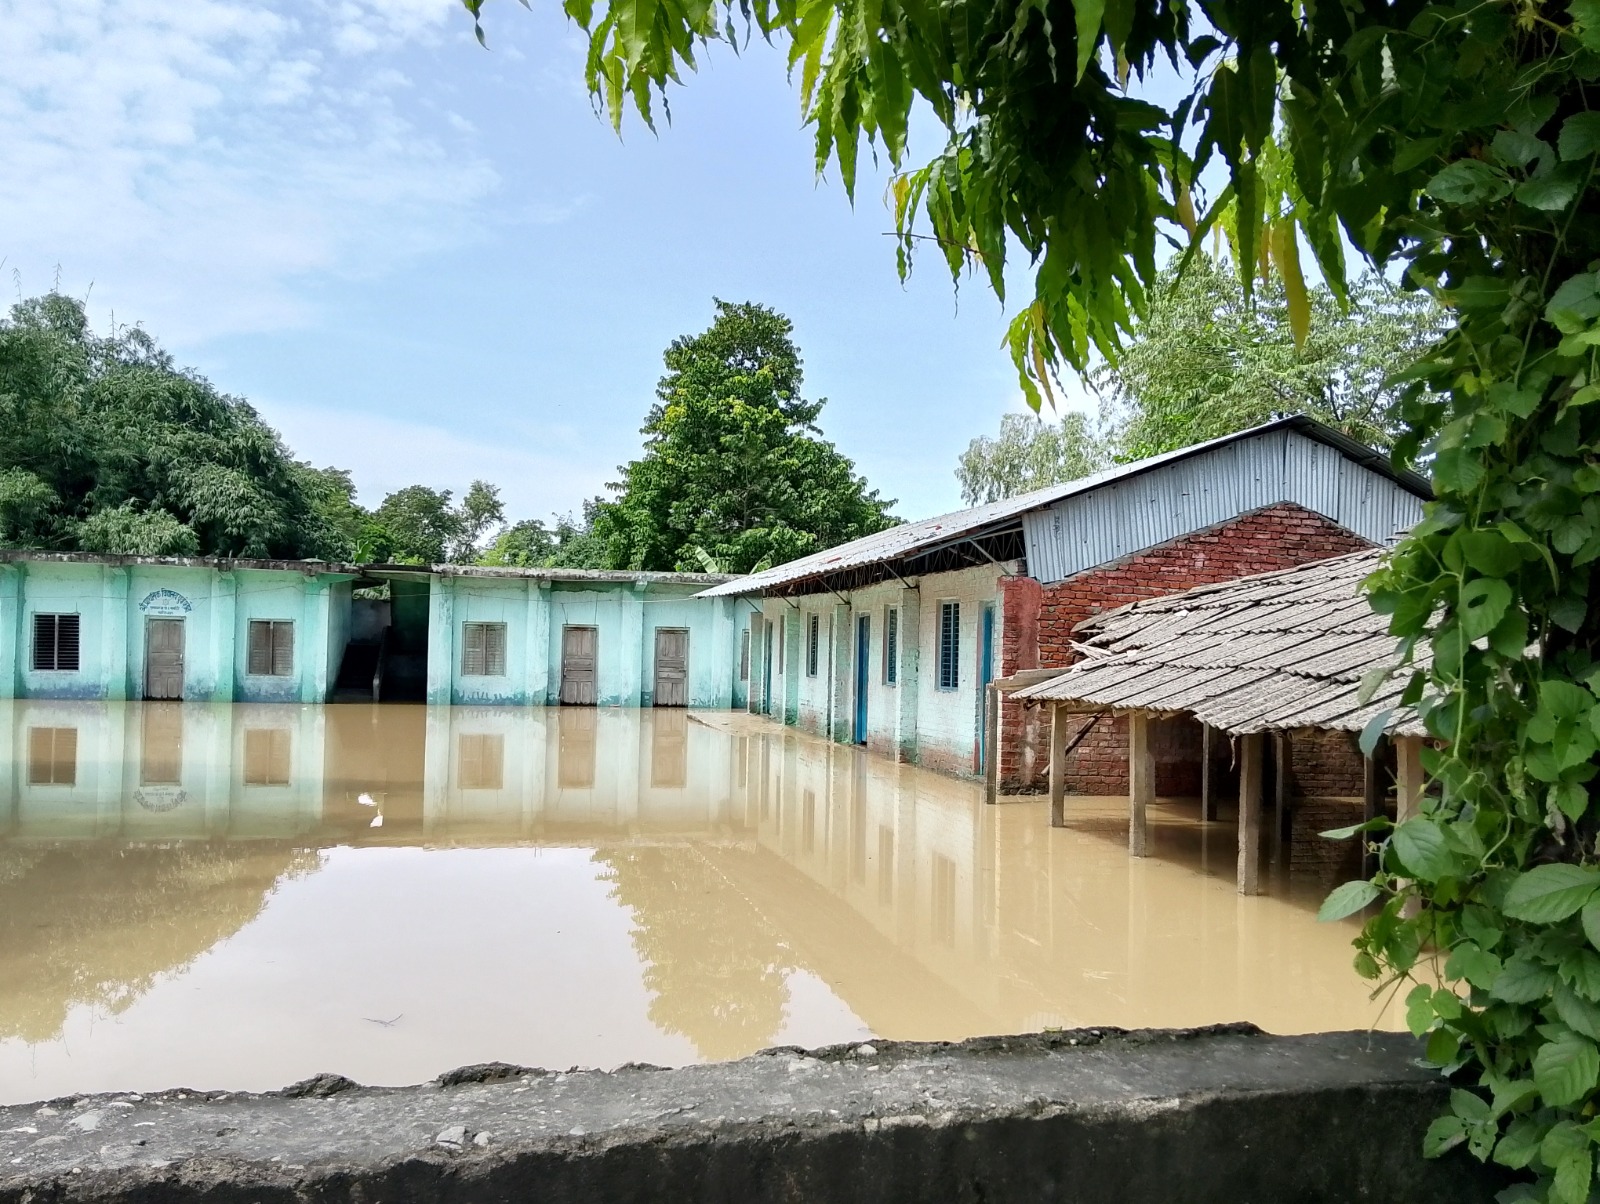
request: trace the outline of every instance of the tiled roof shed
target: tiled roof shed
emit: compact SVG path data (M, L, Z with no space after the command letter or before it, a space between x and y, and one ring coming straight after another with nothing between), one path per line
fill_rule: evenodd
M1409 673L1396 673L1363 702L1362 678L1396 662L1395 638L1387 633L1387 618L1373 611L1360 585L1379 565L1382 551L1373 550L1131 604L1080 624L1082 659L1055 678L1017 690L1013 699L1072 705L1080 709L1189 715L1233 736L1306 727L1361 732L1374 717L1389 713L1384 727L1391 735L1422 736L1426 732L1414 709L1399 704Z

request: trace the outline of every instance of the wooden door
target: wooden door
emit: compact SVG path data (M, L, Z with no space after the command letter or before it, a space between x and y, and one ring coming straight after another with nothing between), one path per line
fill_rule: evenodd
M561 705L578 706L596 706L597 628L568 626L563 629L560 699Z
M687 665L689 633L686 629L656 628L653 704L658 707L687 707Z
M184 620L173 618L147 618L145 648L145 681L144 698L155 700L181 700L183 696L185 639Z

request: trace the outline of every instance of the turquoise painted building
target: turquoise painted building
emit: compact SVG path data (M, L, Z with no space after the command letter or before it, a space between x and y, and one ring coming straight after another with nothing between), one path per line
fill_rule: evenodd
M693 595L728 578L702 575L180 558L153 558L0 550L0 698L103 700L172 699L227 702L425 701L431 704L737 707L747 704L749 601Z

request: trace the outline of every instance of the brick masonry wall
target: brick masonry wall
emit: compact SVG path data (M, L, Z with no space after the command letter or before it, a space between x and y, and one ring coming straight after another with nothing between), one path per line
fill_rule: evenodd
M1302 796L1352 796L1360 799L1364 791L1364 765L1356 733L1310 729L1298 729L1289 734L1290 755L1289 759L1290 771L1289 787L1294 794Z
M1006 648L1016 668L1071 664L1073 628L1092 616L1132 602L1364 550L1371 544L1325 517L1286 502L1230 521L1040 588L1034 647L1025 647L1026 631L1019 623L1015 649ZM1068 759L1067 789L1076 794L1118 794L1127 790L1126 735L1123 722L1102 720ZM1047 719L1015 715L1009 706L1003 717L1001 771L1004 790L1041 790L1047 781ZM1192 794L1198 791L1199 726L1190 724L1188 735L1170 734L1168 748L1156 747L1158 792ZM1016 588L1016 606L1026 606L1027 592Z

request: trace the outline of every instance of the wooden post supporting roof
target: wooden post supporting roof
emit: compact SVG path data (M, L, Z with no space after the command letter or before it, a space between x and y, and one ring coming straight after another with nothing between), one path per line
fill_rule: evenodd
M1276 828L1275 841L1281 845L1288 845L1292 839L1292 830L1288 782L1290 750L1289 733L1280 731L1273 734L1274 767L1274 817Z
M1403 736L1396 739L1397 759L1397 813L1396 822L1400 823L1419 814L1423 787L1423 771L1421 761L1422 738L1412 736Z
M1213 728L1202 721L1201 786L1201 802L1200 817L1203 823L1215 821L1217 817L1217 801L1215 789L1215 777L1213 765Z
M1369 822L1383 812L1383 758L1386 740L1380 738L1374 748L1372 756L1364 757L1363 822ZM1363 842L1363 862L1361 872L1363 877L1370 876L1375 870L1374 860L1365 836Z
M1264 738L1259 732L1238 737L1239 772L1238 860L1235 882L1240 895L1254 895L1260 893L1259 872L1260 829L1261 825Z
M1421 760L1422 741L1420 737L1402 736L1395 740L1397 756L1396 793L1397 812L1396 819L1397 824L1420 814L1424 781ZM1418 906L1416 898L1412 897L1403 905L1402 915L1408 918L1417 914ZM1363 843L1368 838L1363 833Z
M1066 747L1068 739L1068 723L1072 713L1060 704L1051 705L1051 717L1049 743L1049 787L1052 827L1065 827L1064 805L1066 772Z
M1147 856L1148 834L1147 808L1154 798L1154 764L1150 749L1149 733L1150 719L1144 712L1133 712L1128 715L1129 757L1128 773L1130 814L1129 819L1129 854L1136 857Z

